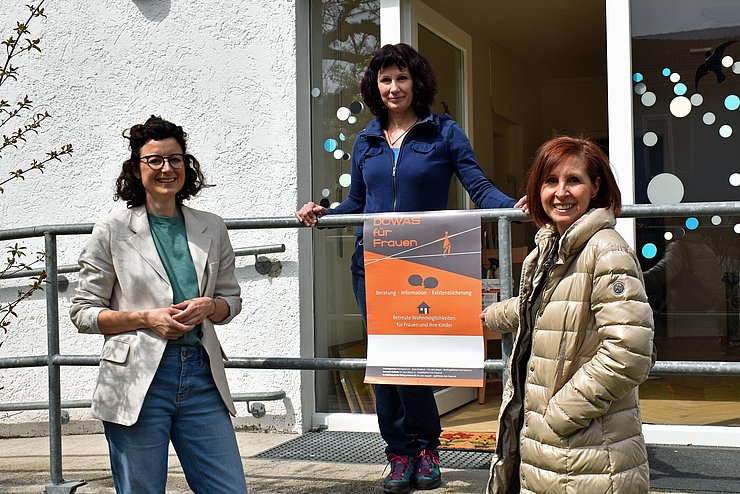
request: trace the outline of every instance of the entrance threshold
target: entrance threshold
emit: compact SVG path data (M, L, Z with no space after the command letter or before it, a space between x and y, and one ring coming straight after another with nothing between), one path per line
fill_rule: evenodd
M740 448L740 427L720 426L661 425L657 424L643 424L643 431L647 444L651 445L696 446L706 446ZM315 413L312 418L312 427L336 431L367 432L379 432L376 414L324 413Z
M722 426L684 425L643 424L643 432L647 444L654 445L697 446L708 446L740 448L740 427Z

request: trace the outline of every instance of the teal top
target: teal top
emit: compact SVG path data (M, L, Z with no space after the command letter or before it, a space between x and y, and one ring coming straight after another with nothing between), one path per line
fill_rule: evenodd
M147 212L150 227L156 248L172 287L174 304L199 296L199 288L197 276L188 245L184 218L181 214L176 217L161 217ZM176 340L169 340L167 345L188 346L200 346L200 324Z

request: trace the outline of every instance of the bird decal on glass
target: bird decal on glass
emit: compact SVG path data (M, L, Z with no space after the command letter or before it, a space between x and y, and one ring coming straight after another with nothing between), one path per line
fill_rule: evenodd
M722 57L723 59L726 48L738 41L736 39L722 43L713 50L707 51L705 54L705 62L703 63L697 68L695 76L695 92L698 92L698 83L703 77L711 73L715 74L718 84L723 82L726 78L723 72Z

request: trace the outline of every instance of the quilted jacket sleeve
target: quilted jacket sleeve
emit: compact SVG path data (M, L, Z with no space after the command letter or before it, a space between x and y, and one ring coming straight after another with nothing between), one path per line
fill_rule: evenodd
M492 330L502 334L514 332L517 328L519 324L518 303L520 298L515 297L502 301L491 304L487 309L485 320L486 325Z
M556 433L566 437L589 425L591 420L605 413L613 401L620 399L646 379L650 370L653 339L653 325L652 312L647 300L638 263L634 255L626 246L611 245L596 256L591 299L591 309L595 318L595 327L599 340L598 348L594 356L577 370L571 378L550 399L545 414L545 420Z

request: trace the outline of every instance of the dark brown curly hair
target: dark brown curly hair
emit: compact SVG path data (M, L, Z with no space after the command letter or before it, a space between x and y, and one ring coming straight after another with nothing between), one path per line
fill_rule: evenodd
M385 45L378 50L369 63L363 78L360 83L360 91L364 101L373 115L385 118L387 114L387 109L383 103L378 86L378 74L380 70L394 65L400 69L407 69L413 81L413 97L412 104L417 117L425 116L433 102L438 88L435 74L428 60L409 45L404 43L399 43L394 45L390 44Z
M131 152L130 158L123 162L121 172L116 181L116 189L115 200L121 199L126 201L128 209L145 204L146 194L140 175L140 149L151 140L161 140L173 137L180 145L185 155L185 181L183 187L176 193L176 202L179 207L183 200L193 197L204 187L208 187L201 171L199 162L186 151L187 134L182 127L153 115L143 124L136 124L122 134L129 141Z

